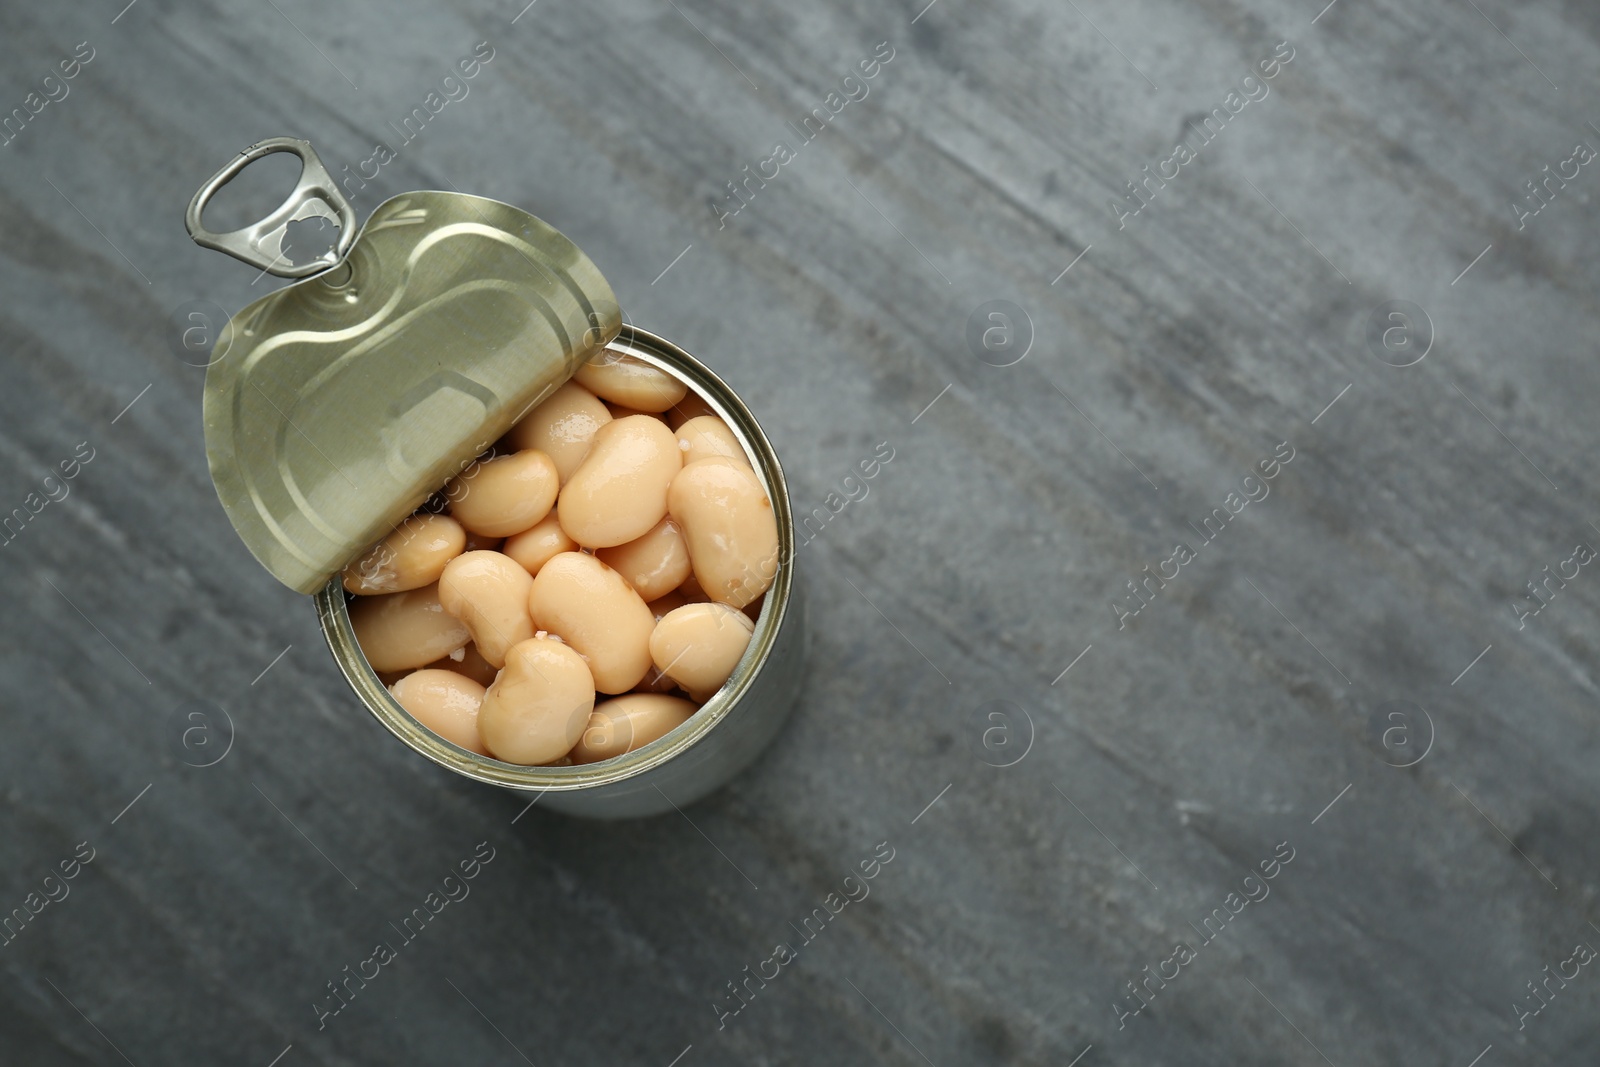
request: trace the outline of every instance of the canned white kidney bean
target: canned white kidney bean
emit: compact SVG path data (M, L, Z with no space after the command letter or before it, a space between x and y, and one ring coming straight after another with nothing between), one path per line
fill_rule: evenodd
M597 691L608 694L624 693L642 681L651 663L649 644L655 621L643 599L617 572L589 554L565 552L546 563L532 582L527 600L535 626L560 635L588 661Z
M632 415L607 423L596 434L589 453L560 491L558 510L561 527L583 547L600 548L622 545L644 535L667 514L667 490L683 464L674 434L662 420L648 415Z
M689 463L672 479L668 496L668 511L682 525L699 585L711 599L738 608L750 603L766 590L779 566L779 533L771 502L753 471L737 462L717 456Z
M670 612L659 620L652 632L649 645L652 658L658 669L688 692L693 699L703 702L724 684L744 653L754 629L754 623L741 611L715 602L684 605Z
M343 574L343 584L348 592L366 595L407 591L428 585L438 580L448 562L465 550L466 532L456 520L444 515L424 514L409 517L391 534L346 568Z
M732 459L748 467L748 461L736 438L721 419L714 415L702 415L683 423L675 431L685 466L699 459L718 457Z
M561 485L553 459L538 450L528 449L480 463L451 482L445 489L452 514L466 530L487 537L504 537L528 529L548 514Z
M685 398L687 386L668 372L627 355L606 351L577 370L573 378L602 400L641 412L664 412Z
M418 668L465 647L472 637L468 627L443 609L436 584L409 591L358 598L348 613L354 634L373 669L380 672Z
M389 688L396 700L423 725L450 742L469 751L483 755L489 754L480 736L478 719L486 688L472 679L450 670L425 668L410 673Z
M615 757L654 741L681 725L697 710L695 704L679 697L649 693L635 693L607 700L595 706L578 744L570 751L574 764L590 764Z
M505 665L482 699L478 725L484 743L492 754L508 762L520 764L543 764L563 758L578 743L595 703L595 683L583 656L553 637L540 635L517 644L509 651Z
M578 551L579 545L561 528L558 516L552 513L531 528L506 538L500 550L510 557L532 575L537 573L544 564L562 552Z
M416 515L347 569L351 633L393 684L388 695L404 713L373 706L387 726L427 756L473 778L549 794L543 805L579 814L613 817L669 810L710 791L754 757L781 725L797 689L804 636L792 574L793 528L779 467L758 427L725 386L680 349L630 328L607 351L533 409L502 440L516 452L475 462L445 488L449 515ZM432 579L409 593L366 595L367 588ZM345 667L359 691L379 681ZM333 606L330 639L340 652L338 614Z
M587 454L597 431L613 419L605 405L590 390L570 382L561 387L514 427L506 439L516 449L536 449L548 455L554 463L561 483L565 484Z
M446 565L439 581L439 600L445 611L459 619L467 626L477 650L488 663L497 668L504 667L508 649L535 636L527 602L533 579L510 557L495 551L476 551L458 556Z
M598 550L595 554L597 559L621 573L625 580L647 601L652 601L680 587L693 571L687 547L677 524L670 519L664 518L642 536L622 545Z

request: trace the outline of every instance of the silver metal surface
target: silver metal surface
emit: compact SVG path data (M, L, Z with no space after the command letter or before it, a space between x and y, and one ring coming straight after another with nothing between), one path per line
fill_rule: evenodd
M285 278L304 278L321 272L341 262L356 239L357 229L355 210L338 188L307 140L281 137L259 141L233 158L195 193L185 214L186 227L193 240L201 246L224 252L264 271ZM214 195L254 161L282 151L298 156L303 169L294 189L284 203L268 217L249 226L226 233L215 233L205 226L202 219L204 208ZM340 230L336 244L322 255L297 265L284 261L283 241L290 223L316 217L332 220Z
M264 567L288 587L310 594L398 523L597 352L620 329L620 311L608 282L582 250L549 224L511 205L456 192L415 191L382 202L359 230L347 228L348 254L336 268L277 290L241 309L220 333L206 377L203 405L208 465L220 500L240 538ZM304 142L280 139L258 145L240 159L270 150L310 152ZM203 188L190 212L196 216L208 190Z

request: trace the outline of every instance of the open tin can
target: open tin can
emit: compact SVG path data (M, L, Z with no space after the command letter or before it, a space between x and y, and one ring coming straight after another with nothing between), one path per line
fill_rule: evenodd
M806 638L801 592L793 574L796 535L783 472L773 448L749 409L714 373L674 343L624 323L612 289L585 254L547 223L504 203L454 192L419 191L390 198L358 229L352 208L306 141L275 137L241 152L194 194L185 221L194 241L296 282L246 306L218 334L204 388L205 441L212 479L231 522L256 559L284 585L314 596L323 633L354 694L381 723L415 751L462 776L539 797L543 806L576 815L611 819L656 814L694 801L719 787L754 759L782 727L800 688ZM647 745L600 763L523 767L456 747L418 722L389 694L357 643L340 574L589 361L609 356L635 358L674 376L724 420L744 450L772 505L779 539L772 577L747 649L725 685L680 726ZM287 201L263 221L229 234L208 231L200 216L211 197L253 161L279 151L299 156L303 173ZM282 244L290 223L313 218L333 221L340 233L325 255L299 264L287 262Z

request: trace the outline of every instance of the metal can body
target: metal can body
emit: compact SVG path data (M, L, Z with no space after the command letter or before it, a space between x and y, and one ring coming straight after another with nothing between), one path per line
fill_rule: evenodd
M787 718L801 686L807 641L802 594L794 575L795 527L783 474L772 446L748 409L732 390L694 357L661 337L626 325L606 351L646 361L683 381L721 416L745 449L772 503L778 529L778 557L770 562L773 577L747 651L724 687L681 726L656 741L611 760L582 766L531 767L509 764L466 751L443 740L412 718L385 689L356 643L341 582L337 576L315 596L322 628L335 658L359 699L385 726L411 748L444 767L476 780L539 796L540 806L583 817L622 818L655 815L691 803L720 787L751 762L771 742Z

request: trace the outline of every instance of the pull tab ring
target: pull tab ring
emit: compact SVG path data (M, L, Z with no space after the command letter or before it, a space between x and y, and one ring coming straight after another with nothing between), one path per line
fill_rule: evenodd
M239 154L213 176L196 192L187 209L185 224L195 243L230 255L261 270L285 278L305 278L341 263L354 241L357 230L355 212L306 140L282 137L260 141ZM206 228L201 219L203 210L213 196L252 162L278 152L291 152L302 161L302 174L294 190L280 207L260 222L228 233L216 233ZM289 223L315 217L329 219L339 227L338 239L333 248L317 258L301 264L290 264L284 258L282 245Z

